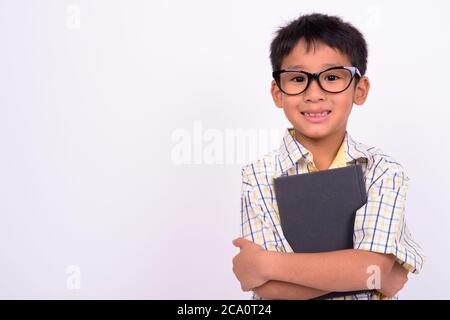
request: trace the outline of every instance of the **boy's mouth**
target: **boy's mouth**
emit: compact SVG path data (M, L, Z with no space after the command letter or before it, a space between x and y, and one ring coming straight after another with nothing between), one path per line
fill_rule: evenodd
M313 113L311 112L301 112L302 115L309 121L313 123L317 123L322 122L327 119L331 112L331 110L325 110L327 111Z

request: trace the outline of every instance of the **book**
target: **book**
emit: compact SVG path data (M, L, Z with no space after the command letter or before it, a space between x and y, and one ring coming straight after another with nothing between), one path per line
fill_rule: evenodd
M275 194L278 205L282 231L286 239L295 253L313 253L335 251L353 248L353 242L354 226L356 211L367 203L367 194L361 165L356 164L343 167L295 175L283 176L274 179ZM370 291L369 289L364 291L340 292L334 292L321 297L322 299L347 295Z

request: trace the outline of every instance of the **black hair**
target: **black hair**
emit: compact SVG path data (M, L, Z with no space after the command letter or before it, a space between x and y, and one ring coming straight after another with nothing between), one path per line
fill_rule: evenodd
M303 38L306 43L306 51L308 52L315 43L322 43L330 47L338 50L348 57L353 66L357 67L362 75L365 74L367 66L367 54L368 56L367 44L361 32L349 23L345 22L340 18L336 16L330 16L325 14L313 13L314 14L302 15L285 26L279 28L270 46L270 58L273 71L279 70L282 64L282 60L289 54L297 43Z

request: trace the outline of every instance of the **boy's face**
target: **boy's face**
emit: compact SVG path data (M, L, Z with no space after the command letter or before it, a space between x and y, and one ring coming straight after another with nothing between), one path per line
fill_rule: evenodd
M273 79L271 89L272 96L277 107L282 108L287 118L299 134L310 139L320 139L337 135L343 136L345 133L347 122L352 109L353 103L360 105L364 103L366 99L370 85L367 77L362 77L355 88L356 77L345 91L338 93L329 93L322 90L315 79L309 85L308 89L301 94L293 96L287 95L280 91L280 90ZM306 53L306 46L303 39L298 42L289 55L284 58L282 64L281 69L296 66L300 69L312 73L319 72L333 66L352 66L348 58L338 51L324 44L317 43ZM331 110L330 114L320 121L302 114L302 112L319 112L325 110Z

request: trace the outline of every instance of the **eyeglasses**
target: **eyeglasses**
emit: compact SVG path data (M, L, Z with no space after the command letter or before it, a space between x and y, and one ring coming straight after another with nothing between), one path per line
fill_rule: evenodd
M339 66L335 67L332 67L317 73L310 73L302 70L284 69L275 71L271 74L282 92L288 95L297 95L302 93L307 90L312 80L316 79L321 89L329 93L339 93L345 91L350 85L355 76L361 77L361 74L358 68L350 66Z

